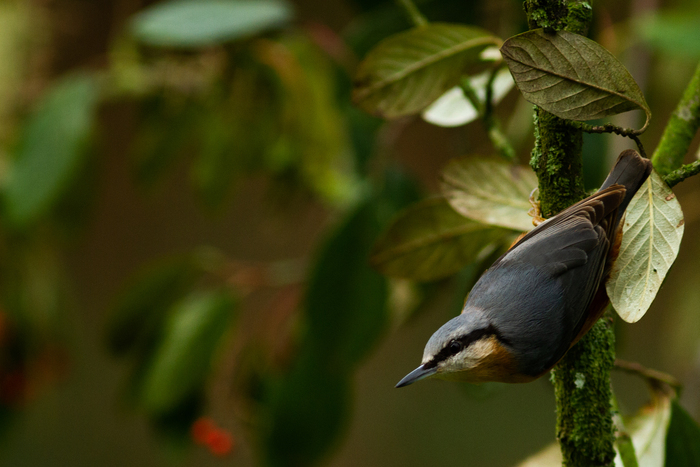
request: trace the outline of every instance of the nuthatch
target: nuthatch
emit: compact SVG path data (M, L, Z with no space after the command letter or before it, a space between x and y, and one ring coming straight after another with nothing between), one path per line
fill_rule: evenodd
M515 383L532 381L551 369L600 317L609 302L604 285L618 252L621 235L620 221L631 199L650 174L653 165L633 150L627 150L622 153L599 191L544 222L522 237L481 276L467 297L462 313L449 321L433 334L425 348L421 365L401 380L396 387L402 387L428 377L477 383L491 381Z

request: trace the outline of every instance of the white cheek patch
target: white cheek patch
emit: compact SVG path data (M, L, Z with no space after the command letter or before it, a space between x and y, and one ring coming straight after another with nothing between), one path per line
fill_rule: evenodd
M438 371L444 373L448 373L473 369L477 367L483 360L497 350L497 345L495 337L491 336L490 337L481 339L473 343L468 347L459 353L444 361L439 367Z

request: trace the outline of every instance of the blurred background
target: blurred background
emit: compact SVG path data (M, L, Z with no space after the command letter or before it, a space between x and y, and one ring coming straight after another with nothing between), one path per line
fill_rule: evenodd
M470 285L498 252L469 264L453 277L427 283L385 278L370 268L367 259L375 239L399 210L439 191L440 170L454 156L495 154L480 121L448 127L428 123L418 115L384 122L351 105L351 83L358 63L381 39L412 27L406 12L390 0L255 0L154 2L137 0L4 0L0 5L0 346L0 466L109 466L330 465L334 466L513 465L554 440L554 397L547 377L526 385L467 385L429 381L398 391L393 385L418 364L427 338L447 319L457 314ZM654 116L642 140L651 154L700 57L700 12L695 1L634 0L595 3L591 36L622 61L643 89ZM674 187L685 213L686 228L680 254L652 308L640 324L617 324L618 356L672 374L686 385L681 404L700 420L700 220L700 176ZM520 0L424 0L416 3L429 20L475 24L504 39L528 29ZM527 163L532 145L532 106L512 90L495 108L522 164ZM598 185L617 154L633 143L617 136L587 135L583 149L587 188ZM613 380L624 413L634 413L648 398L646 386L638 378L614 373ZM629 112L613 119L618 125L641 127L641 116ZM697 137L685 162L696 159Z

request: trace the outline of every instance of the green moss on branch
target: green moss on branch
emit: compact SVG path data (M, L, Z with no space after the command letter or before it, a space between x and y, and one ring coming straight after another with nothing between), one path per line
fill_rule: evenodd
M614 360L614 335L609 322L601 320L571 349L552 372L557 410L557 439L559 440L565 467L611 466L614 460L614 434L611 404L610 373ZM536 140L530 164L537 174L539 182L540 207L544 216L549 217L585 197L585 192L582 179L582 131L578 128L574 128L565 121L537 108L535 112ZM582 0L525 0L525 7L530 28L563 29L580 34L586 34L592 15L590 3Z
M666 175L680 167L691 142L700 126L700 64L699 64L677 107L670 118L660 142L652 158L655 169L662 175Z
M560 444L565 466L572 467L608 466L613 464L615 455L613 446L615 441L611 402L612 395L609 376L614 364L614 334L612 328L612 320L606 318L599 321L566 355L552 373L557 409L557 419L556 434Z

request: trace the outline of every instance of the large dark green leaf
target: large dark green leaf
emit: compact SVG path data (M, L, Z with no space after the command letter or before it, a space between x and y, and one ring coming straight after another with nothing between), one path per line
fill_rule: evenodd
M350 381L348 376L341 371L332 372L325 371L324 354L311 351L300 357L285 378L276 385L268 416L272 423L263 437L263 453L266 458L266 465L273 467L305 467L315 465L328 453L346 423L350 409Z
M449 89L457 84L460 78L469 68L484 64L479 55L487 47L500 44L500 40L481 29L462 25L442 23L432 23L390 37L379 43L367 56L360 65L355 80L353 95L353 100L366 111L376 115L391 118L418 113Z
M282 25L291 19L292 11L289 5L282 0L176 0L157 4L139 13L132 21L131 28L133 35L139 40L149 45L171 47L200 47L223 43L258 33Z
M425 281L440 279L456 273L466 265L479 259L493 249L494 244L513 231L471 220L457 213L444 198L435 198L412 206L399 214L375 244L372 255L372 263L378 270L387 275Z
M550 34L539 28L513 37L503 44L501 52L509 67L516 83L526 100L561 118L582 121L595 119L632 110L644 110L647 119L645 129L652 113L639 87L624 66L609 52L595 42L580 35L565 31Z
M59 80L42 99L36 112L30 117L15 159L10 167L5 192L5 203L6 213L11 223L19 227L25 226L46 212L67 188L72 179L79 171L84 149L91 132L98 95L97 81L92 76L82 74L69 76Z
M696 421L681 407L676 399L672 403L671 421L666 438L666 446L665 467L696 467L700 465L700 427Z
M387 289L386 279L369 267L369 254L371 246L380 230L374 203L365 202L349 216L324 245L309 280L306 311L309 323L308 337L317 351L324 353L329 366L340 368L350 368L364 356L384 330L388 319L386 307Z
M141 404L150 412L156 414L165 413L174 408L201 388L209 373L213 359L231 320L234 309L234 302L230 294L222 291L195 292L175 305L165 325L162 339L146 371L141 392Z

